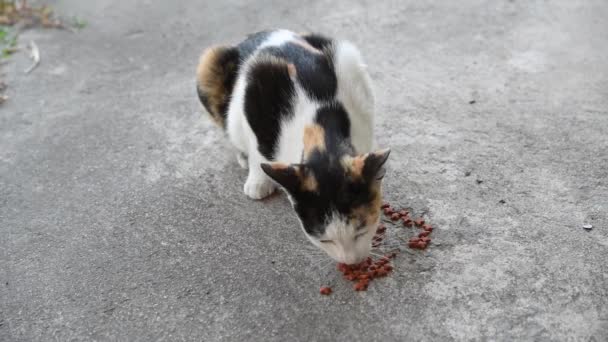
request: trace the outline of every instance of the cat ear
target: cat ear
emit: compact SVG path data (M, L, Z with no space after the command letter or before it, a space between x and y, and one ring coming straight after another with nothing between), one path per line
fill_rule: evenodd
M298 188L300 184L300 166L296 165L291 165L283 163L277 162L270 163L262 163L261 166L262 170L272 179L277 183L286 189L287 191L292 192Z
M384 176L386 170L384 166L388 158L390 153L390 149L386 148L375 152L364 155L364 160L361 173L366 180L381 180Z

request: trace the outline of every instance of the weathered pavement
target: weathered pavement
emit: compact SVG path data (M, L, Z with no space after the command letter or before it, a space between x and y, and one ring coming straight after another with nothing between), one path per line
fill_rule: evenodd
M231 1L65 1L52 3L58 13L83 17L90 25L78 33L53 30L28 30L19 41L35 40L42 52L42 64L28 76L21 73L31 62L19 53L4 67L10 100L0 108L0 341L57 340L187 340L276 341L469 340L604 341L608 339L608 28L608 3L601 0L552 1L320 1L308 6L306 2L260 1L257 5ZM367 60L376 87L378 121L376 127L379 145L393 148L385 184L386 200L426 211L438 229L433 233L436 244L424 252L400 255L394 276L374 283L366 293L355 293L331 266L319 266L283 195L264 202L252 202L241 194L245 173L238 167L226 140L202 111L194 92L194 70L200 51L210 44L239 41L246 33L272 27L321 32L354 40ZM334 294L325 298L317 293L321 284L333 285ZM595 227L587 233L580 227L587 222Z

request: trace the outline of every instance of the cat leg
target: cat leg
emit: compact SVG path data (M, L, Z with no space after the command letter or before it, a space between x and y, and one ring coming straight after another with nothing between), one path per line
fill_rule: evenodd
M237 152L236 157L238 163L242 169L248 169L248 159L247 155L243 152L239 152L241 151Z
M262 199L273 193L276 189L276 184L262 171L260 164L268 161L255 150L253 153L249 153L248 159L249 173L246 181L244 185L244 193L252 199Z

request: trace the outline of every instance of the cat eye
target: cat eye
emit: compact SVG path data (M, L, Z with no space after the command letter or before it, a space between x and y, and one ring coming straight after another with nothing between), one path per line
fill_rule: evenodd
M320 240L321 243L329 243L334 244L334 241L332 240Z

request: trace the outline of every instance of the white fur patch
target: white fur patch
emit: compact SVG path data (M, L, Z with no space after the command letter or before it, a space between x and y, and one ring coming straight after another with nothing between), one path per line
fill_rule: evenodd
M366 227L367 234L355 239L358 233L356 227L343 220L340 216L336 214L331 218L326 227L325 234L318 240L309 237L312 242L323 250L336 261L348 264L358 263L368 256L371 248L371 242L375 229L369 229L372 227Z
M351 138L353 145L358 153L367 153L372 151L374 140L374 135L373 131L374 123L374 97L371 85L371 80L357 48L351 43L347 41L341 41L336 44L334 55L334 65L338 82L338 87L337 98L344 106L348 112L351 123Z

